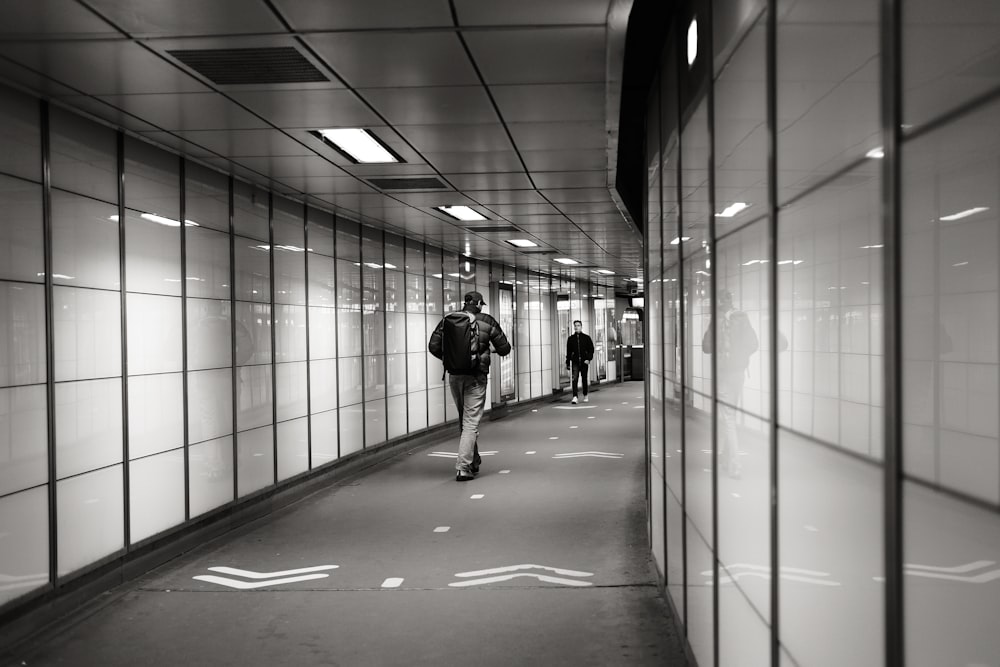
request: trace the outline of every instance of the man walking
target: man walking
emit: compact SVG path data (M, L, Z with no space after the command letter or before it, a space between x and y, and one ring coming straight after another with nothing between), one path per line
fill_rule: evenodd
M593 357L595 348L591 337L586 334L582 333L582 324L581 320L574 320L574 333L567 339L566 358L566 368L572 370L573 405L578 403L578 378L582 378L583 402L589 402L588 385L589 365Z
M477 438L485 403L490 360L490 345L501 357L510 354L511 347L498 322L493 317L480 311L486 304L481 293L475 291L465 294L463 311L450 313L443 318L430 337L428 348L432 355L442 360L449 375L449 386L459 414L461 434L456 465L456 481L471 481L478 472L481 460L478 451Z

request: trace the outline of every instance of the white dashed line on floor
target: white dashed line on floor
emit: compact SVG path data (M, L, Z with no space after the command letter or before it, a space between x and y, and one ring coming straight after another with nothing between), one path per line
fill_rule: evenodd
M485 494L472 494L474 495L470 496L470 499L483 499Z
M442 533L447 532L450 530L450 526L440 526L434 528L434 532L438 533Z
M576 425L573 425L568 428L572 429L575 429L580 428Z
M557 436L553 436L549 437L549 440L557 440L560 438Z
M525 452L525 454L530 455L536 454L536 451L532 450L533 451L529 451Z
M396 588L400 586L404 580L403 578L386 578L382 584L382 588Z

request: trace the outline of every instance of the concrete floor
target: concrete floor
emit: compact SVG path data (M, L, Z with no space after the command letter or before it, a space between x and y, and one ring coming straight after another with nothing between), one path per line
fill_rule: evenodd
M12 665L432 665L687 665L650 567L645 523L642 383L632 382L593 391L590 403L573 406L566 399L483 425L481 432L482 472L474 482L455 483L453 467L458 435L408 451L356 477L330 486L283 510L215 540L110 593L23 647ZM269 574L256 579L247 574L209 570L220 567ZM194 579L200 576L222 577L222 581ZM585 451L604 454L565 456Z

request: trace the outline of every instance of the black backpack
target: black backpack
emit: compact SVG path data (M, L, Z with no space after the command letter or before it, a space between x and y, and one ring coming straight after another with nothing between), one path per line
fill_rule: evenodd
M480 353L478 320L474 314L463 311L448 313L443 319L442 340L442 358L445 370L453 375L468 375L476 373L479 369Z

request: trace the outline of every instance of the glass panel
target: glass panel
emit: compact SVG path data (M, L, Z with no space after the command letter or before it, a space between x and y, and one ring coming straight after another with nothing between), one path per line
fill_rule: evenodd
M177 155L162 150L137 139L125 136L125 206L173 221L173 226L178 226L180 197L179 159Z
M1000 41L996 26L1000 23L1000 7L994 2L969 2L952 5L926 0L906 0L902 5L902 54L903 128L907 129L924 124L996 88L997 54Z
M396 271L387 270L385 273L385 310L390 311L397 311L401 312L405 310L405 306L404 299L406 295L405 282L403 273Z
M1000 613L1000 596L996 595L997 555L1000 551L1000 538L995 511L984 509L916 484L907 483L904 488L904 556L906 569L904 581L906 664L912 667L935 667L939 665L993 665L1000 654L1000 639L992 622L978 623L973 619L996 619Z
M57 477L61 479L114 464L122 462L122 383L119 379L58 383L55 388L56 416Z
M386 440L386 404L384 400L377 400L365 402L365 440L366 446L371 446L377 444Z
M405 272L422 275L424 274L424 255L423 244L418 241L410 239L405 239Z
M410 353L406 355L407 361L407 390L422 390L427 388L427 355L420 353Z
M187 297L197 297L223 299L230 299L230 258L229 235L215 231L191 227L186 229L187 293Z
M313 468L321 466L338 458L338 442L339 438L338 431L338 410L332 410L311 416L312 444L312 460Z
M360 226L356 223L337 217L336 224L336 257L356 262L360 260L361 249Z
M185 521L184 451L176 450L130 462L130 469L130 539L134 544Z
M408 410L408 426L411 433L418 431L427 427L427 393L423 391L407 394Z
M271 365L242 366L238 371L237 388L237 429L242 431L272 423L273 419L273 401L272 369Z
M308 400L307 365L304 361L294 363L283 363L275 365L277 394L277 421L286 421L293 418L308 415L307 398Z
M766 667L770 665L770 628L762 620L759 608L755 611L734 585L734 577L722 571L720 580L719 601L719 665L737 665L749 667ZM751 577L745 577L745 582Z
M280 245L276 243L274 257L275 283L275 302L302 305L306 304L305 281L305 254L301 246Z
M337 350L337 339L336 310L331 308L318 308L314 307L309 309L309 353L311 359L335 358Z
M303 361L307 358L306 308L302 306L286 306L280 305L276 307L275 330L275 346L276 362Z
M885 528L881 510L883 498L882 482L883 472L879 467L784 431L779 434L780 457L777 485L782 489L779 512L781 580L780 595L781 640L797 664L826 666L882 664L884 656L884 618L883 547Z
M405 353L397 355L389 355L385 357L386 371L386 394L390 396L400 395L405 393L407 389L407 366Z
M233 444L232 435L189 446L190 508L191 519L227 503L233 500Z
M7 148L0 155L0 171L32 180L38 182L42 181L41 166L41 143L39 125L39 104L37 99L4 87L0 89L0 143ZM0 605L4 600L0 596Z
M335 260L311 252L308 257L309 291L309 305L316 306L332 307L336 305L336 267Z
M229 229L229 177L225 174L209 169L201 165L187 161L185 165L186 191L185 206L185 218L203 228L209 228L228 233Z
M337 260L337 282L338 294L337 307L345 309L360 310L362 301L361 284L361 272L359 263L342 260Z
M361 329L361 313L356 311L350 311L338 309L337 318L338 333L337 340L338 356L342 357L360 355L362 334Z
M381 264L375 264L367 261L362 267L363 293L363 302L362 306L365 311L380 310L384 310L384 278L382 269L373 267L381 267Z
M232 369L193 371L188 373L188 399L189 443L195 443L218 438L232 433L233 418L232 411Z
M117 155L117 138L114 130L79 116L54 105L50 105L50 166L52 187L84 195L112 203L118 202Z
M334 217L331 213L308 207L308 250L328 257L334 257Z
M47 421L47 405L46 388L43 384L36 386L0 389L0 497L48 482Z
M427 422L428 427L437 425L443 423L444 419L446 400L451 402L451 397L446 395L445 389L441 388L427 391L427 413L428 417Z
M237 302L236 307L237 320L236 325L236 365L267 364L271 363L271 310L268 304L245 303Z
M705 540L711 537L699 531L692 522L687 521L687 559L688 571L687 594L687 637L699 665L714 665L713 575L712 567L713 559L711 548Z
M157 296L131 293L127 295L127 341L128 367L130 375L169 372L182 370L181 311L181 299L174 297Z
M904 462L907 473L924 481L996 505L1000 500L1000 456L998 412L1000 344L995 334L1000 320L1000 258L998 225L1000 166L1000 143L997 120L1000 104L996 103L908 143L903 154L902 203L903 380Z
M308 419L303 418L277 424L278 454L278 481L287 479L308 469L308 446L309 442Z
M116 376L121 374L121 334L120 317L121 305L119 293L95 290L64 287L56 287L53 292L55 355L55 381L75 380Z
M779 331L788 338L789 352L779 354L779 423L795 431L876 459L882 457L881 417L882 261L879 178L865 178L862 172L850 172L819 190L811 193L779 213L778 279L779 295Z
M340 406L353 405L362 401L362 357L341 357L338 361L338 381Z
M337 405L337 384L338 380L336 359L327 359L323 360L314 360L310 362L310 404L313 414L335 409Z
M42 191L40 186L17 179L0 176L0 210L4 211L3 222L0 226L0 278L36 282L44 279L42 198ZM4 161L8 150L0 153L0 165ZM4 96L0 88L0 100Z
M58 575L63 576L116 552L124 547L124 509L122 465L109 467L58 482L56 491L58 524ZM46 525L42 520L39 525Z
M225 301L189 298L187 302L188 342L188 370L199 370L232 366L232 339L230 311L230 301Z
M388 440L405 435L407 432L407 409L408 401L405 394L388 398L386 402L387 417L386 430L387 428L386 437Z
M665 243L679 246L686 257L702 250L708 242L708 223L712 213L710 209L708 171L710 152L710 143L708 125L707 101L703 99L684 128L681 141L681 192L683 211L683 225L682 238L679 242L675 236ZM671 233L667 232L664 237L670 237ZM697 269L706 269L700 265Z
M383 355L368 355L364 357L365 392L364 395L366 399L384 398L385 394L385 361L386 357Z
M177 296L181 296L181 249L179 228L157 223L141 217L138 212L126 210L126 283L127 291Z
M128 382L129 418L128 422L129 436L129 457L134 459L162 452L184 445L183 418L183 375L178 373L131 377Z
M53 281L58 284L118 290L120 285L119 260L119 231L117 207L68 193L52 191L52 217Z
M237 300L269 303L271 298L269 245L241 237L235 237L236 267L236 289L235 296Z
M363 332L362 350L367 354L385 354L385 317L384 313L380 311L374 312L364 312L362 318L362 326Z
M777 182L779 203L783 203L854 161L863 159L868 151L881 147L880 101L879 0L861 0L833 5L823 0L805 0L787 4L778 14L777 37ZM881 165L871 159L858 175L868 177L877 173Z
M46 361L45 296L43 286L0 282L0 386L36 384L46 381Z
M0 523L4 528L6 539L0 540L0 578L6 583L0 590L0 606L48 583L49 576L48 571L49 552L48 537L48 486L38 488L0 498Z
M363 406L359 403L340 410L340 457L363 449L364 415Z
M274 427L267 426L239 433L237 437L237 444L238 496L242 497L274 484Z
M269 195L267 191L236 179L234 183L234 229L236 234L267 244L269 237Z

